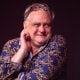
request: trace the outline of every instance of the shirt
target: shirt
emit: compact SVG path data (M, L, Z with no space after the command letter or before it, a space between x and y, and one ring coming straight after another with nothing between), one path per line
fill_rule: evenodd
M49 40L47 44L40 48L37 53L33 56L31 58L31 53L27 54L24 59L22 63L20 64L12 62L11 61L12 56L19 50L20 46L20 39L18 38L13 39L8 41L4 46L2 52L0 54L0 80L49 80L53 75L53 80L55 79L55 75L61 67L64 62L65 62L66 56L66 50L65 43L66 45L64 38L60 35L56 35L54 36ZM58 80L60 80L59 78Z

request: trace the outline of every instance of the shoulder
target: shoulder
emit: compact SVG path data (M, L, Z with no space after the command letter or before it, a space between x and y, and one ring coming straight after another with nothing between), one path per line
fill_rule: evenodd
M14 45L16 45L20 43L20 39L18 38L13 38L15 39L8 40L5 44L5 46Z
M55 44L59 45L60 46L64 46L66 43L66 41L63 35L55 35L50 39L49 43L50 45Z
M14 50L15 51L19 49L20 45L20 39L18 38L13 38L15 39L8 40L4 45L3 50Z
M64 35L56 35L52 37L49 42L47 48L48 46L48 50L52 55L56 54L60 56L64 56L65 58L66 54L66 50L67 50L66 46L66 42L64 37L62 36Z

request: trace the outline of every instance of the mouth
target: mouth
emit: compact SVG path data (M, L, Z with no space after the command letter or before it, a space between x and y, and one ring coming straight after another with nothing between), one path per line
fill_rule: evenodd
M47 36L43 35L37 35L37 37L40 37L43 38Z
M46 34L36 34L36 36L46 36Z

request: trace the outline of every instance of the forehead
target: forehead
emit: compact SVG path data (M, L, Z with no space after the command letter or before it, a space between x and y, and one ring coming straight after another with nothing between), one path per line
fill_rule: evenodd
M51 16L49 12L42 10L38 10L36 11L32 11L28 16L26 20L32 20L30 21L37 20L41 20L41 21L45 20L49 21L48 20L50 21L51 20Z

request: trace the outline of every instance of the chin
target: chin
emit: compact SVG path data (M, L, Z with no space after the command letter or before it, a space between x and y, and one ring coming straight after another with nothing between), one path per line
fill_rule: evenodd
M45 44L48 40L44 40L42 41L38 41L37 44L41 46Z
M38 47L38 48L44 45L46 43L39 43L35 45Z
M33 40L32 41L32 42L35 46L40 47L44 45L44 43L45 45L48 40L49 40L49 36L48 38L37 38Z

